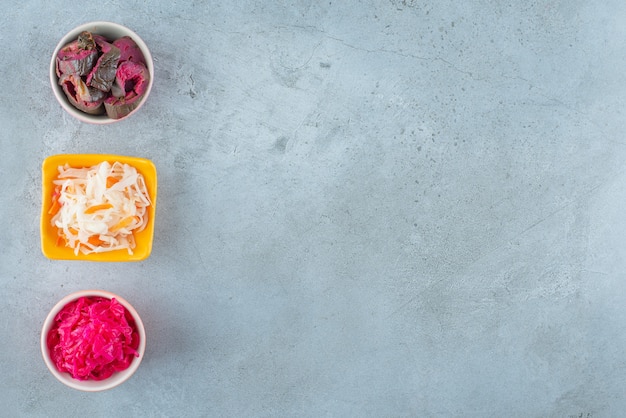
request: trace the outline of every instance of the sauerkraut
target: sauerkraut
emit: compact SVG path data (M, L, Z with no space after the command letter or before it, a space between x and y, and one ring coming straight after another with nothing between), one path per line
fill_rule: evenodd
M127 369L134 358L138 356L139 336L134 322L131 315L115 298L109 299L102 297L82 297L67 304L55 317L53 326L47 336L47 345L51 359L59 371L69 373L74 379L83 380L102 380L110 377L113 373Z
M49 212L52 225L58 228L58 245L64 245L73 249L75 254L81 252L85 254L126 249L130 255L135 247L134 233L142 231L148 223L148 208L151 204L144 178L134 167L118 162L110 163L106 161L91 167L77 168L67 165L58 167L59 173L54 182L55 187Z

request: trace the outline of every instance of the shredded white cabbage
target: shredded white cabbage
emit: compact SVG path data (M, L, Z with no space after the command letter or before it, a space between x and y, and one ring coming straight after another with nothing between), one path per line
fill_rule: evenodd
M59 174L54 183L56 185L55 196L60 206L50 222L58 228L60 237L65 240L65 244L73 249L75 254L81 252L85 254L125 249L132 255L135 247L134 232L140 232L146 227L148 220L147 208L152 204L143 177L133 166L116 162L112 164L105 162L86 168L74 168L67 165L58 167Z

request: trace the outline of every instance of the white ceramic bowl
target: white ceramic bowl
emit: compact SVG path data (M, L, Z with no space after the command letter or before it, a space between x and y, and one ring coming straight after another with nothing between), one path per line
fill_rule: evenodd
M108 390L121 384L130 378L138 368L145 353L146 341L145 329L141 319L136 310L124 299L119 296L107 291L99 290L85 290L72 293L60 300L52 309L46 318L43 325L41 335L41 348L43 359L49 370L59 381L72 388L83 391L94 392ZM115 298L132 316L135 322L139 337L138 357L135 357L128 368L120 372L116 372L110 377L101 381L89 380L82 381L72 378L70 374L59 372L50 357L47 345L47 337L54 324L54 319L57 314L67 304L82 297L93 297L93 296L106 298L110 299Z
M134 32L128 28L116 23L101 21L96 21L83 24L73 29L64 36L59 42L55 49L51 59L49 73L50 80L53 93L60 105L71 115L84 122L95 124L108 124L124 120L139 110L143 105L147 99L152 88L154 77L154 66L152 56L145 42ZM87 31L101 35L112 41L127 35L132 38L138 46L143 54L150 77L145 93L137 107L125 117L118 119L113 119L105 115L93 115L83 112L72 105L67 98L62 88L59 84L56 72L56 57L61 48L73 41L77 39L79 34L84 31Z

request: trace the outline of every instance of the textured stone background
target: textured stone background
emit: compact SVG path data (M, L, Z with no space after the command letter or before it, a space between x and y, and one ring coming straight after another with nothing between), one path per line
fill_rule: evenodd
M615 417L626 411L626 261L625 172L626 4L622 1L540 0L520 1L293 1L281 6L265 2L106 1L97 3L52 0L6 6L0 16L0 39L5 48L0 62L2 171L0 215L5 224L0 262L0 405L4 416L286 416ZM115 264L51 261L42 256L39 243L40 167L45 156L68 152L100 152L147 157L156 164L160 178L156 233L152 257L141 263ZM134 378L107 393L85 394L57 384L40 359L39 331L47 311L65 294L84 288L103 288L123 295L142 313L149 337L147 355ZM114 126L89 126L67 116L53 98L47 77L50 56L59 39L74 26L93 20L109 20L128 25L151 46L156 68L154 91L140 113Z

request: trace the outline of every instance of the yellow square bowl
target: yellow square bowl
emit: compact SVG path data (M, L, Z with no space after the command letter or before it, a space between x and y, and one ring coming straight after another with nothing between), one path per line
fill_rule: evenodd
M61 154L48 157L42 163L42 204L40 229L41 233L41 245L43 254L49 259L66 260L78 260L108 262L140 261L146 259L151 253L154 231L157 194L157 175L156 168L150 160L134 157L105 154ZM133 250L133 254L129 254L127 250L118 250L86 254L80 252L76 255L72 248L62 245L57 245L58 237L58 229L51 224L51 216L48 212L52 204L52 197L55 187L53 182L58 176L58 167L67 164L72 167L78 168L89 167L99 164L105 161L111 163L118 162L132 166L143 176L151 202L147 209L148 217L148 223L142 231L134 233L136 246Z

